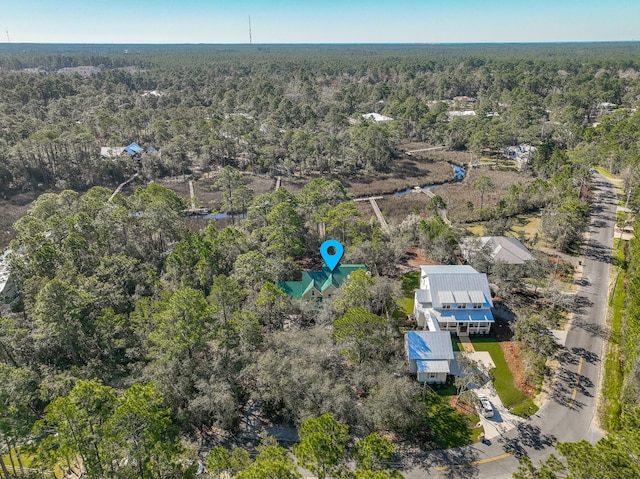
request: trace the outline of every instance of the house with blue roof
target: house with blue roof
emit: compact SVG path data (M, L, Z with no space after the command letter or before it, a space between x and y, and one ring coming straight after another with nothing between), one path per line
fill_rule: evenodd
M409 372L417 375L417 381L435 384L442 384L446 382L447 376L450 372L450 363L454 356L451 339L451 333L444 331L409 331L405 333L405 349L409 363Z
M488 334L494 319L491 310L493 306L488 280L486 274L480 273L468 265L443 265L441 266L421 266L420 289L415 291L414 306L414 316L419 326L425 330L434 330L436 326L438 330L446 331L461 336L467 336L471 334Z
M144 152L144 148L143 148L135 142L134 142L129 145L125 147L124 146L124 151L128 153L133 157L142 152Z
M116 147L101 147L101 156L106 158L115 159L120 157L126 152L130 157L135 158L140 158L142 153L156 153L159 151L152 147L145 149L135 142L133 142L127 146L123 147L122 146Z
M278 282L276 286L293 298L310 301L321 302L326 298L330 298L334 295L336 290L340 288L349 275L353 272L360 269L367 270L365 264L340 264L332 272L327 266L323 267L321 271L313 271L303 272L301 281L294 281Z

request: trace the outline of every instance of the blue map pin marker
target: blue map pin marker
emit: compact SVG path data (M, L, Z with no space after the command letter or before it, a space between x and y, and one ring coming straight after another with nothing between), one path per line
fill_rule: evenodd
M320 247L320 252L322 257L330 271L334 270L338 264L344 252L344 249L341 243L336 240L331 239L324 241ZM332 246L335 250L335 254L330 254L328 250Z

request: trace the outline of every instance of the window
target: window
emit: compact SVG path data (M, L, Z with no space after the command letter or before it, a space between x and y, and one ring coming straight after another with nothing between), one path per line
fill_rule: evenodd
M434 373L430 373L429 376L429 378L436 378L436 374Z
M475 308L473 309L481 309L483 305L481 304L483 303L474 303L473 307Z
M457 303L457 308L460 309L464 309L466 308L466 304L464 303L459 303L458 305Z
M447 303L443 303L442 305L442 309L449 309L451 308L451 304Z

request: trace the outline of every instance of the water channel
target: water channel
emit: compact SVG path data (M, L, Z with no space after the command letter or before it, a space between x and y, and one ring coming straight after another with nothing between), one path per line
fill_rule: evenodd
M395 197L401 197L412 192L422 190L427 190L446 185L450 184L450 182L446 182L444 183L427 185L422 187L411 188L405 189L407 190L397 192L392 195ZM454 164L451 165L454 171L454 178L453 182L457 182L462 180L465 176L465 168Z

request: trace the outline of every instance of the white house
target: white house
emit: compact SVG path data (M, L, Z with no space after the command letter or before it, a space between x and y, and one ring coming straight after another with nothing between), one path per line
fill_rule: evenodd
M367 120L373 121L375 123L385 123L393 121L393 118L382 115L381 114L372 112L372 113L363 114L362 117Z
M466 336L470 334L488 334L494 320L491 310L493 305L488 282L486 274L478 272L470 266L466 265L421 266L420 289L415 291L414 308L414 316L419 327L430 331L441 330L461 336Z
M405 333L405 349L408 358L410 373L416 374L418 382L423 382L437 384L441 384L446 382L447 375L450 374L450 362L454 357L452 346L450 333L443 331L409 331Z
M476 116L476 112L473 110L450 110L452 111L447 111L446 113L449 118L449 119L453 119L455 117L469 117Z

